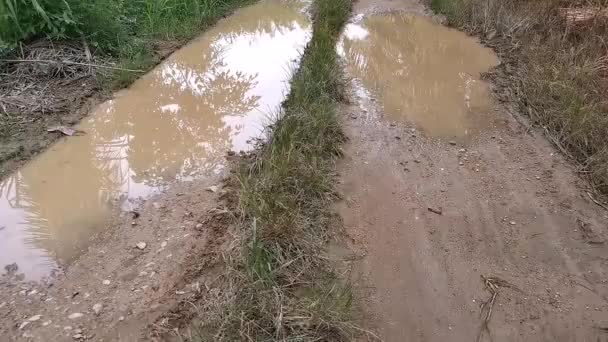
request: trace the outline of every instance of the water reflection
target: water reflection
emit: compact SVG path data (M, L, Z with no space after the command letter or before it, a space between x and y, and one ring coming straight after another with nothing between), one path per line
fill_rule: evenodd
M374 16L364 19L362 23L352 23L346 26L342 39L338 47L338 52L346 58L349 73L362 81L363 85L379 97L386 117L393 120L406 120L417 125L429 134L435 136L455 138L464 138L489 125L490 116L493 106L492 98L487 84L480 80L480 74L498 63L498 59L491 50L483 47L474 40L463 33L440 25L425 17L400 14L382 16Z
M128 205L129 201L162 189L175 180L188 180L214 174L223 169L226 150L248 150L250 139L259 135L266 121L268 111L278 106L288 90L289 71L297 61L311 33L309 22L298 7L277 1L268 1L240 10L167 59L164 63L109 101L101 105L79 127L86 135L65 138L0 184L0 253L0 267L16 261L28 278L35 279L48 275L51 269L74 258L94 233L106 227L117 204Z

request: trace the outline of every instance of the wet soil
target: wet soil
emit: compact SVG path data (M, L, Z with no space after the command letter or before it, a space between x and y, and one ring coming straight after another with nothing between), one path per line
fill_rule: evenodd
M454 122L468 123L459 127L477 127L465 140L450 139L454 131L443 131L418 119L418 113L403 113L403 120L398 120L385 108L392 108L391 88L376 87L351 68L353 104L343 108L343 122L351 139L339 169L341 176L340 189L346 199L337 205L356 253L365 257L355 263L354 282L368 319L366 328L374 330L383 341L593 341L607 339L604 328L608 327L608 253L605 226L608 213L591 201L574 169L542 135L528 128L521 116L510 109L508 105L486 104L482 113L469 113L466 121L459 120L455 102L448 108L442 107L457 97L465 104L467 99L459 89L444 88L441 98L401 96L404 101L428 100L427 104L409 103L402 109L411 111L431 109L439 120L439 128ZM416 1L394 0L377 2L365 1L358 3L353 23L371 31L368 44L378 41L395 42L401 15L389 14L399 10L420 15L428 12ZM457 75L461 70L462 51L453 51L450 55L429 57L442 63L438 68ZM467 41L468 48L478 51L483 47L469 46L471 38L436 25L434 41L441 41L441 36ZM425 88L414 83L416 78L400 79L402 89ZM381 51L374 50L356 58L371 60ZM388 27L384 31L374 30L378 22ZM410 37L424 37L424 33L406 33ZM482 68L470 76L479 80ZM497 124L477 126L479 121ZM386 75L386 79L395 79L396 75ZM391 50L398 55L399 46Z

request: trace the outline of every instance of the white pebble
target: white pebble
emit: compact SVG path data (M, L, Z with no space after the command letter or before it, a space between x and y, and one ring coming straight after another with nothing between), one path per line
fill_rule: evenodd
M68 316L69 319L77 319L82 317L85 316L81 313L75 312L77 313L73 313Z

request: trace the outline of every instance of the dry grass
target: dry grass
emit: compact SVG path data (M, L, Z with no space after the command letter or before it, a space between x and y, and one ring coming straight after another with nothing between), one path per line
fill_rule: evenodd
M518 103L522 112L530 116L532 122L542 127L553 142L566 154L579 163L581 173L588 176L593 186L603 194L608 194L608 130L608 40L608 18L606 14L607 0L569 1L547 0L432 0L433 9L445 14L451 24L481 37L482 41L496 50L503 61L503 66L492 75L498 86L503 99Z

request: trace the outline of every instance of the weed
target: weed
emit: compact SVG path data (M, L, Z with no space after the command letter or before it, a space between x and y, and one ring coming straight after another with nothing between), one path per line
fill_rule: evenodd
M242 255L234 259L233 272L229 276L235 290L231 300L221 308L222 313L213 321L202 319L195 329L208 332L200 336L214 336L214 340L287 341L347 341L352 337L351 313L352 295L349 286L336 276L331 264L323 255L325 243L336 233L337 221L329 209L334 198L334 164L345 138L336 115L336 104L343 98L343 80L335 49L336 40L349 15L351 6L350 0L316 0L314 4L313 36L306 49L299 68L292 78L291 91L283 105L277 120L268 131L267 140L254 153L242 160L236 172L240 185L239 210L242 214L242 234L248 242L243 246Z

